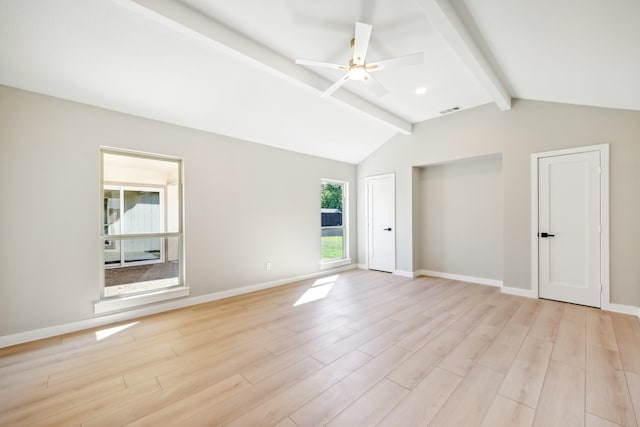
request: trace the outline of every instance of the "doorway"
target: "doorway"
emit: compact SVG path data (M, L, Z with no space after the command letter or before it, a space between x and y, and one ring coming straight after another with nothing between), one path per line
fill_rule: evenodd
M532 154L532 270L533 288L539 297L549 299L596 307L601 307L603 301L608 302L608 144Z
M385 174L366 178L367 198L367 263L369 269L390 272L394 272L396 267L395 252L395 179L395 174Z

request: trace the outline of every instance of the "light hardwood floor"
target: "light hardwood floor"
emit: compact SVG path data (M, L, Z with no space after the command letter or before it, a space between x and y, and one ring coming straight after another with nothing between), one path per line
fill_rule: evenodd
M83 332L0 349L0 425L93 426L229 425L234 426L453 426L636 426L640 415L640 323L637 318L569 304L504 295L497 288L432 278L408 279L377 272L355 270L327 279L311 280Z

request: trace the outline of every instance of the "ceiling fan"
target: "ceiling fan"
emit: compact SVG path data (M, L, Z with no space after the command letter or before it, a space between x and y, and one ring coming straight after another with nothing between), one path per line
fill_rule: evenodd
M384 60L372 63L366 63L366 57L372 30L372 25L357 22L355 25L355 36L351 41L351 45L353 49L353 56L348 65L343 65L311 60L296 59L295 64L346 71L347 73L322 93L321 97L328 97L349 80L355 80L362 81L372 92L381 97L387 94L388 90L379 82L372 77L371 73L383 70L402 66L415 65L424 63L424 53L422 52Z

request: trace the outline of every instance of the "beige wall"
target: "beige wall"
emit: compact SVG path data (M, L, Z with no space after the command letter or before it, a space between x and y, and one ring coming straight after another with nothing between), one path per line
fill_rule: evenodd
M501 156L494 155L455 161L415 169L420 171L420 179L415 183L417 198L412 199L414 206L418 206L419 229L413 234L420 252L419 264L414 266L414 270L420 269L468 276L485 279L502 280L503 242L502 229L503 225L502 180Z
M615 303L640 306L640 264L637 260L640 249L640 164L640 112L531 101L514 100L512 109L503 113L493 105L487 105L415 125L414 134L396 136L358 165L359 204L358 225L360 263L366 259L363 242L365 238L364 180L366 176L392 172L396 172L397 264L399 270L415 271L414 248L416 244L412 230L416 225L412 217L415 176L412 167L498 153L502 153L502 188L504 204L503 215L503 281L505 286L526 289L531 287L530 220L530 154L536 152L610 142L611 171L610 205L611 229L611 300Z
M93 302L99 298L100 204L100 145L184 157L185 207L186 280L195 296L271 281L319 271L320 250L319 191L321 177L350 182L350 204L356 205L355 166L126 115L6 87L0 85L0 181L4 183L0 213L0 336L86 319L93 317ZM355 226L350 233L350 250L354 258L356 251ZM265 261L272 261L272 271L265 271ZM355 225L355 209L351 209L350 223Z

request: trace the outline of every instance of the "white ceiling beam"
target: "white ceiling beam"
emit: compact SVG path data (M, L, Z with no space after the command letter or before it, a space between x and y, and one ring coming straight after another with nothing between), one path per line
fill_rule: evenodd
M113 0L118 3L173 29L205 41L235 57L265 71L286 79L294 84L313 89L318 92L318 97L323 92L333 83L321 76L294 63L294 59L285 57L280 54L213 19L175 0ZM343 90L331 97L335 102L339 102L386 125L403 134L410 134L412 130L412 124L348 91ZM318 102L332 102L328 99Z
M458 55L498 107L503 111L511 109L511 97L470 34L459 17L449 0L415 0L421 8L429 21Z

